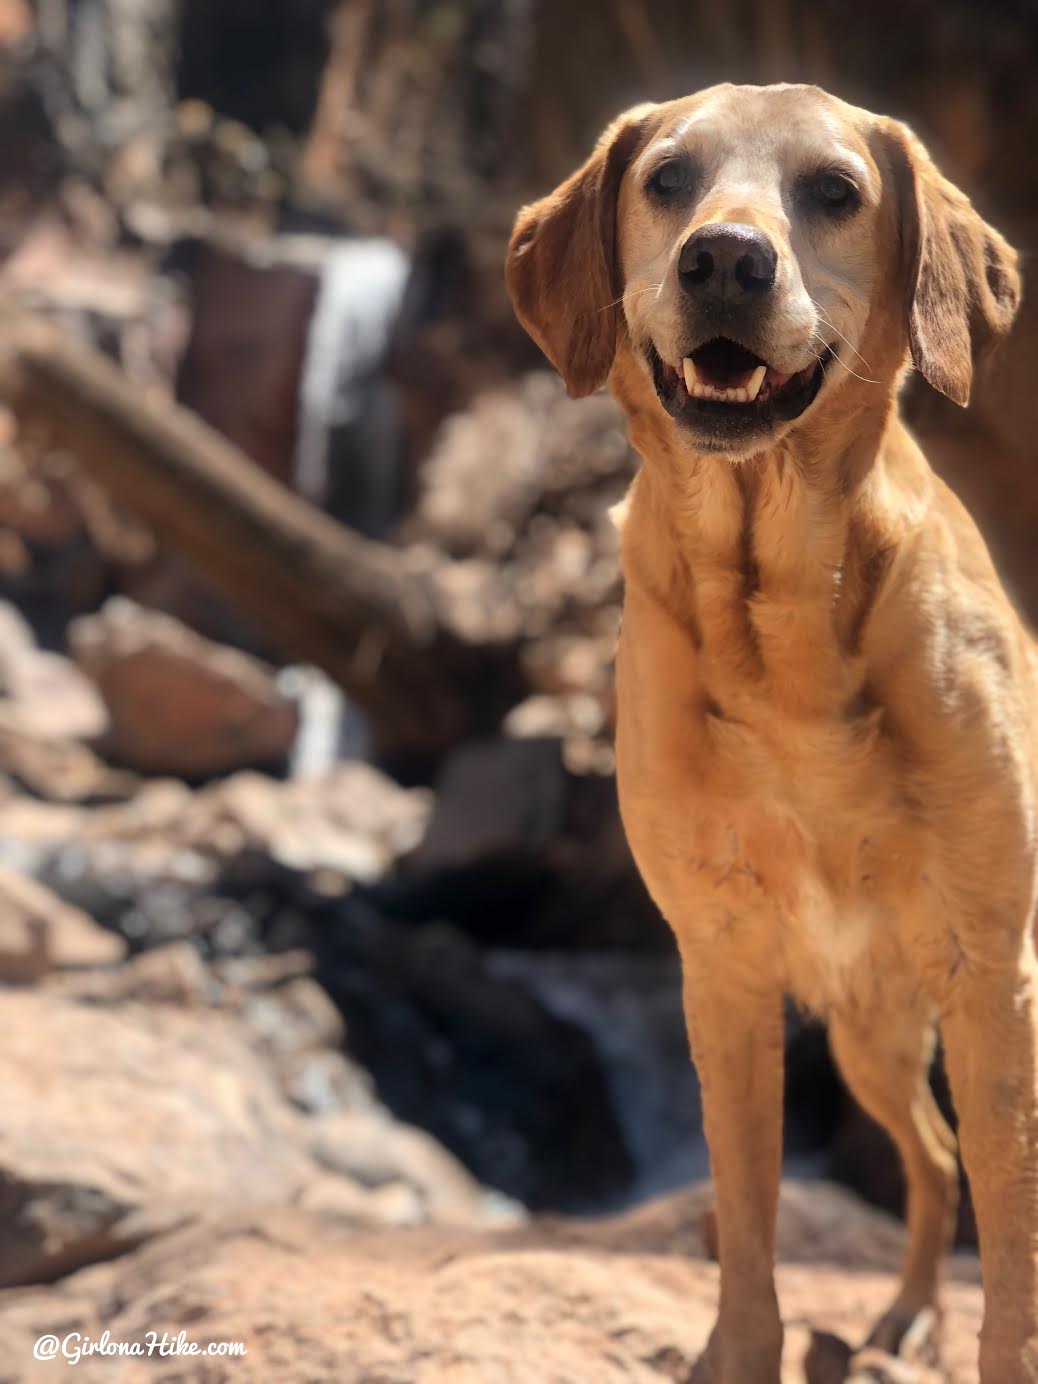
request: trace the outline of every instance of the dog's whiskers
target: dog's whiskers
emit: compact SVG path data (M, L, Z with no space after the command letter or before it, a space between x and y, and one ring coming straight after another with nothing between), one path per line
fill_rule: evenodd
M809 299L821 315L825 322L845 343L855 353L866 369L872 370L871 364L836 325L822 305L808 294Z
M600 313L622 304L627 297L634 298L641 296L647 293L657 293L664 287L662 282L636 291L630 294L624 294L596 310Z
M881 384L879 380L861 375L852 369L848 364L837 352L833 352L832 357L853 377L864 383ZM828 347L828 342L816 331L812 337L824 347ZM812 352L817 360L822 364L822 356L816 352Z

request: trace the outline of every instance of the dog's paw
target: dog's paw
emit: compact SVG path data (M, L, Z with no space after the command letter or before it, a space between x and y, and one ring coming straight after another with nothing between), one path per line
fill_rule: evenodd
M897 1356L872 1344L856 1351L840 1337L826 1331L808 1329L807 1350L797 1354L802 1360L801 1367L804 1384L946 1384L945 1376L929 1362L920 1358L929 1348L925 1343L929 1334L922 1323L912 1331L908 1325L897 1334L897 1346L903 1353Z
M840 1337L830 1332L807 1328L807 1345L802 1357L802 1367L805 1384L843 1384L847 1380L848 1370L853 1354L851 1347Z
M927 1307L917 1310L910 1310L895 1304L882 1317L871 1332L861 1353L878 1352L897 1359L907 1365L934 1369L939 1365L940 1315L934 1307Z

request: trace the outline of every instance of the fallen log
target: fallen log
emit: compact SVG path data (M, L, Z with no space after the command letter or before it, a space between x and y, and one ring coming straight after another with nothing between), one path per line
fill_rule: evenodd
M507 708L518 684L515 649L470 644L446 625L431 582L407 562L406 551L356 535L267 476L241 452L185 409L143 396L117 367L95 350L63 340L53 328L33 320L15 326L0 391L23 433L70 452L116 503L138 518L221 596L251 620L289 658L312 663L324 670L370 717L377 749L383 756L432 760L465 736L490 728Z

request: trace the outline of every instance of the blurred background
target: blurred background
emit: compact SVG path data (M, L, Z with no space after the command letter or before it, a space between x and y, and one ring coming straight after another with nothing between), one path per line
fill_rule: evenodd
M612 659L621 595L608 513L635 469L615 408L605 396L574 404L512 317L502 284L503 253L517 205L566 177L619 108L722 81L814 81L851 101L907 119L951 177L1028 258L1038 241L1038 6L1031 0L875 0L867 6L763 0L0 0L0 304L7 319L50 325L31 350L0 349L0 878L0 1288L54 1283L227 1208L292 1205L351 1224L504 1226L534 1213L618 1212L704 1177L707 1167L671 940L636 877L618 821L612 772ZM1022 609L1038 617L1038 320L1030 293L1013 339L983 369L966 413L912 381L904 405L933 462L971 506ZM796 1179L832 1179L896 1213L902 1192L894 1153L838 1084L820 1029L789 1014L787 1163ZM0 1293L0 1348L28 1309ZM967 1202L959 1242L974 1237Z

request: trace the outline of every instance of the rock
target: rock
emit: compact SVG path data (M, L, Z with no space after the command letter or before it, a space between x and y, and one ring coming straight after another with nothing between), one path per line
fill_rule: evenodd
M314 957L302 952L287 952L283 954L231 960L211 967L217 975L232 978L222 1001L237 1008L251 1043L273 1072L287 1101L304 1113L322 1117L340 1111L360 1111L373 1117L386 1112L376 1098L371 1077L346 1051L347 1034L342 1015L323 989L308 975L295 974L305 957L308 971L313 969ZM280 980L275 980L278 962L282 962Z
M321 986L308 976L296 976L271 989L246 991L236 1002L250 1041L274 1073L287 1100L307 1114L323 1115L340 1111L363 1111L369 1113L383 1110L375 1098L370 1075L343 1049L348 1039L341 1013ZM276 958L255 958L263 964ZM224 1002L235 1003L233 992Z
M57 739L89 739L101 734L107 723L104 706L93 685L69 659L38 649L31 630L12 605L0 601L0 708L8 725L14 725L26 734Z
M107 726L107 715L96 689L70 659L38 649L30 626L12 604L0 600L0 769L41 797L62 801L124 796L134 782L129 776L120 775L101 763L81 741L97 738Z
M342 1016L325 991L309 977L295 977L267 993L247 995L243 1005L243 1011L254 1032L263 1039L267 1049L273 1056L341 1045L346 1037Z
M304 949L242 958L227 958L213 963L212 972L226 985L245 992L268 989L311 975L314 964L314 957Z
M80 998L111 1004L132 1001L153 1005L172 1005L184 1008L207 1006L217 1001L220 987L208 970L195 947L185 941L154 948L137 955L113 973L102 977L92 977L85 983L64 987Z
M425 790L403 790L376 769L357 761L342 764L323 775L285 783L255 774L240 773L198 795L174 831L185 847L220 854L227 861L246 851L261 852L287 868L300 871L323 871L341 876L347 882L374 883L423 836L432 803Z
M263 1061L291 1106L310 1115L351 1110L385 1114L374 1097L370 1077L341 1050L346 1037L341 1016L321 987L308 977L315 961L311 955L300 952L232 959L207 966L193 943L175 941L138 954L114 971L67 975L59 986L62 994L97 1004L124 1005L127 1001L192 1009L216 1007L238 1018L242 1037Z
M324 1219L335 1219L355 1223L374 1223L395 1227L420 1225L424 1219L422 1197L416 1189L401 1181L392 1180L370 1188L336 1176L317 1177L308 1185L299 1201L300 1208Z
M432 1219L441 1224L471 1224L485 1200L485 1190L427 1132L392 1121L383 1110L341 1112L318 1120L312 1128L310 1150L319 1164L363 1186L374 1189L400 1182L412 1188L418 1196L422 1212L416 1219Z
M0 864L0 981L7 983L30 983L57 969L109 966L121 961L127 952L124 938L102 928L83 912L62 902L48 890L31 879Z
M265 949L277 952L308 945L305 909L310 906L309 885L322 898L345 896L355 885L375 883L424 832L432 797L425 789L403 789L363 762L346 762L317 778L284 781L245 771L195 792L173 779L150 780L128 802L63 812L24 799L0 800L0 856L31 870L60 894L142 947L191 937L199 939L211 955L228 958ZM276 894L283 884L303 892L302 907L278 910ZM266 920L276 913L279 921L266 928Z
M446 918L480 941L502 946L673 951L672 937L639 878L622 831L613 778L570 773L565 763L561 735L469 741L449 756L437 783L435 803L426 836L376 892L381 907L391 915L418 920Z
M435 809L427 832L408 863L418 871L471 869L477 861L498 861L517 854L532 857L538 855L559 829L567 790L558 741L550 739L499 739L466 743L450 756L438 784Z
M422 470L422 490L415 530L443 545L446 550L460 556L482 551L489 543L503 549L513 542L518 529L537 504L544 461L539 449L542 438L539 422L544 402L556 403L557 393L546 374L530 377L541 396L541 408L531 408L530 392L501 391L477 397L469 409L452 417L444 424ZM491 468L479 462L480 453L494 455L498 463Z
M188 1340L242 1342L248 1354L240 1367L185 1357L120 1362L127 1383L196 1384L238 1376L281 1384L373 1384L374 1380L429 1384L526 1384L532 1381L595 1381L602 1384L687 1384L706 1339L717 1304L717 1273L688 1229L708 1202L709 1190L703 1186L607 1221L535 1222L523 1228L476 1233L438 1228L359 1230L332 1215L285 1208L225 1216L164 1237L122 1260L84 1270L54 1288L0 1297L0 1345L11 1362L25 1363L39 1334L80 1331L96 1340L106 1328L114 1341L142 1341L149 1330L184 1331ZM779 1297L788 1332L781 1384L833 1384L852 1378L927 1384L934 1376L907 1363L854 1351L892 1295L903 1236L891 1222L824 1184L785 1186L779 1228ZM977 1261L964 1256L953 1264L947 1286L943 1384L976 1384L976 1340L981 1304ZM110 1361L83 1358L76 1377L105 1384L112 1378ZM823 1358L817 1342L828 1342L829 1374L805 1373L805 1357Z
M0 600L0 693L6 694L6 682L8 661L35 650L35 639L30 625L10 602Z
M308 1114L321 1115L347 1110L370 1111L378 1107L370 1074L341 1052L328 1050L311 1050L287 1054L280 1059L277 1069L280 1083L287 1099L300 1110Z
M78 806L41 801L18 792L11 780L0 777L0 861L25 874L37 875L50 855L73 838L83 819L84 810ZM4 747L4 740L0 734L0 753Z
M336 1046L344 1038L340 1016L314 981L299 975L265 991L225 983L183 943L153 951L106 975L56 976L36 991L7 990L0 1008L0 1088L5 1092L0 1124L0 1286L52 1281L81 1265L111 1257L156 1234L220 1209L298 1203L366 1223L446 1223L469 1226L500 1217L494 1203L451 1156L422 1131L397 1126L372 1094L369 1081ZM312 1080L306 1101L292 1091L307 1061L321 1065L324 1085L317 1097Z
M24 733L43 738L85 740L100 737L108 725L105 709L95 689L71 661L57 654L31 649L15 650L2 644L3 634L0 630L0 693L3 697L3 710Z
M136 951L187 940L208 960L219 959L220 1004L238 987L235 1010L293 1108L313 1115L366 1106L371 1093L357 1066L370 1073L381 1100L402 1120L431 1132L484 1183L525 1204L581 1208L626 1191L634 1170L596 1044L581 1025L557 1016L521 984L496 977L472 943L450 926L412 926L386 919L358 874L377 875L420 833L428 812L429 794L403 791L363 766L344 765L326 780L284 785L248 774L195 793L173 783L152 783L133 803L79 812L41 873L49 886L124 936ZM166 952L108 988L110 1002L156 996L183 1001L196 987ZM316 978L251 988L223 966L233 960L256 967L259 954L300 949L316 956ZM345 870L336 892L314 877ZM340 1053L345 1017L349 1062ZM530 748L520 744L519 765Z
M421 473L419 501L404 527L412 556L423 554L446 621L472 643L516 642L522 673L513 704L525 700L524 691L538 697L508 729L561 735L566 766L580 773L611 774L613 657L621 603L616 527L611 517L635 472L635 460L614 404L607 397L574 403L558 379L537 370L481 395L444 424Z
M240 864L244 872L255 871L260 860L293 873L318 873L335 882L334 892L343 892L356 882L373 884L422 837L431 807L431 794L421 789L402 789L377 770L361 762L347 762L316 778L283 781L246 770L194 793L175 779L149 782L131 801L94 811L82 820L75 845L86 856L85 867L119 856L123 867L142 880L182 875L188 856L196 862L198 882L212 883L219 871Z
M419 919L444 916L484 941L516 941L553 883L547 861L548 847L562 831L569 790L559 739L518 739L501 738L466 743L449 757L438 782L434 809L426 834L381 895L386 907L397 915Z
M535 370L509 386L478 395L466 411L456 414L444 424L422 469L421 495L408 533L434 540L452 554L504 553L526 536L528 521L549 495L557 502L559 496L619 480L622 486L633 476L635 461L614 403L603 395L575 407L556 376ZM486 466L487 455L495 456L495 466Z
M408 926L380 916L361 887L341 896L317 893L299 873L275 868L263 858L197 884L167 876L142 885L119 852L111 863L83 855L82 834L64 854L70 871L48 871L48 882L141 948L186 939L219 966L209 971L221 984L220 1004L233 1006L288 1099L302 1111L319 1114L368 1104L368 1072L381 1101L401 1120L428 1130L485 1183L528 1205L583 1208L627 1191L635 1172L597 1044L580 1024L557 1015L522 983L498 977L475 945L449 925ZM320 988L304 977L268 988L250 988L226 963L256 966L263 951L311 951ZM349 1061L338 1051L344 1018ZM110 871L99 886L98 866Z
M12 714L0 703L0 769L22 788L49 804L92 803L124 800L133 794L139 782L133 774L112 769L86 746L75 741L40 736L25 730L16 711ZM62 820L61 814L52 814L55 822ZM38 826L42 827L46 814L42 814ZM58 828L55 835L60 838L62 832Z
M106 752L123 765L151 774L167 774L196 779L217 775L240 767L281 763L289 754L297 731L297 715L294 705L278 691L272 670L247 654L209 642L171 617L138 606L122 597L110 599L97 615L80 617L69 628L69 643L76 662L98 688L108 711L109 727L104 743Z
M218 1207L292 1201L313 1174L296 1117L283 1101L274 1082L228 1015L190 1013L166 1006L97 1008L48 992L11 992L0 1007L0 1084L5 1094L0 1130L0 1199L6 1230L0 1260L0 1285L48 1281L79 1265L111 1256L163 1229Z

